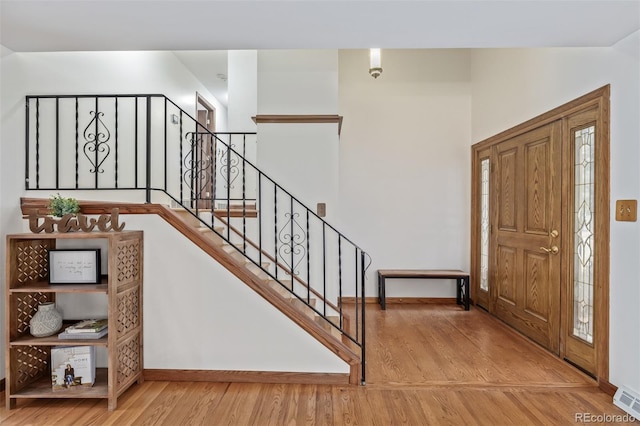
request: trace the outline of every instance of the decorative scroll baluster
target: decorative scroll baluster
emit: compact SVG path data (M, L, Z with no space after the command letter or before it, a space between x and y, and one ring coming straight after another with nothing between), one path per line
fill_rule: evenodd
M306 237L304 230L300 225L296 219L300 213L286 212L284 216L287 221L278 234L280 256L285 264L289 269L291 276L295 275L299 275L299 270L296 269L304 258L306 251L304 244ZM290 262L286 258L289 254Z
M95 175L95 187L98 188L98 173L104 173L104 169L100 168L110 153L111 147L107 144L111 135L101 118L105 114L98 111L90 111L90 115L93 117L83 132L83 136L86 142L83 147L84 154L89 161L92 167L89 172ZM91 127L95 130L91 132ZM100 131L100 127L105 132Z

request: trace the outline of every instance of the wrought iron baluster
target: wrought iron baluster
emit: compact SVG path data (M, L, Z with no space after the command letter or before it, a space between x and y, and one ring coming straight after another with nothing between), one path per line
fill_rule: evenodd
M30 184L29 180L30 176L30 135L29 129L30 121L30 99L27 95L25 103L25 189L30 189Z
M324 221L322 224L322 238L323 254L322 252L323 268L323 313L326 318L326 292L327 276L326 253L326 224Z
M291 254L290 273L293 284L294 275L297 275L295 271L294 262L294 242L295 238L294 231L294 208L293 199L294 198L290 197L290 249Z
M245 174L246 170L246 148L245 144L246 136L245 134L243 137L243 144L242 167L242 208L243 214L242 213L243 230L243 238L244 251L246 254L246 178ZM262 268L262 263L259 264L260 268Z
M40 189L40 130L40 108L39 110L40 99L36 97L36 189Z
M218 143L218 138L212 135L210 139L211 143L210 144L208 153L211 158L211 161L209 161L210 172L209 180L210 184L209 193L209 206L211 210L211 225L212 229L216 217L215 213L216 203L216 161L216 150Z
M309 209L306 209L306 232L307 236L306 240L307 244L307 251L306 255L307 265L307 302L310 303L311 284L310 275L310 239L311 235L310 234L309 213Z
M183 205L184 201L184 196L183 194L184 190L183 186L184 184L184 180L183 175L184 177L183 164L183 142L184 144L183 135L183 113L181 109L179 119L179 131L180 135L179 148L179 162L180 176L179 180L180 186L180 205Z
M339 286L338 290L338 294L339 320L340 328L343 329L343 314L342 291L342 238L341 234L338 234L338 286Z
M146 102L147 106L146 117L146 203L151 203L151 151L152 147L151 126L151 97L147 96Z
M95 109L89 113L93 117L85 128L83 135L85 142L83 146L83 153L93 168L89 168L89 173L94 174L94 189L99 189L99 174L105 172L101 167L110 154L111 149L108 143L110 139L111 135L108 128L102 120L104 113L98 110L99 106L98 97L95 97L94 105Z
M55 99L55 176L56 188L59 188L59 162L60 158L59 151L59 140L60 142L59 133L59 99L57 96Z
M168 106L168 102L166 96L164 99L164 115L163 113L164 119L164 165L165 163L164 172L164 191L167 192L168 188L168 169L169 171L168 162Z
M361 321L361 334L360 338L361 346L361 384L364 386L366 383L366 353L365 330L365 271L366 273L365 264L365 252L361 250L360 253L361 279L361 308L362 312ZM356 282L356 301L357 299L357 280ZM357 319L356 321L356 330L357 328ZM356 254L358 250L356 247ZM357 312L357 306L356 309Z
M115 174L114 178L115 182L115 188L118 189L118 159L119 139L118 105L118 97L115 97L115 127L114 134L115 132L114 150L115 160L114 164Z
M98 148L99 140L99 114L100 116L99 110L98 97L95 97L95 135L94 158L94 162L93 162L95 170L95 188L97 189L99 184L98 177L99 170L98 161L99 152ZM85 144L85 154L86 150L87 144ZM91 141L87 141L88 144Z
M258 190L257 194L258 222L258 242L259 258L259 262L262 266L262 256L263 252L262 247L262 197L261 188L262 174L258 172L258 180L257 184L258 186L257 190ZM277 272L277 265L276 263L275 268Z
M138 150L139 152L138 143L138 135L139 131L138 127L139 123L139 98L135 96L135 119L134 150L134 182L135 188L139 188L138 181Z
M277 211L277 186L273 183L274 191L274 255L276 268L275 273L275 277L277 281L278 278L278 242ZM293 287L293 282L292 285Z
M230 173L231 175L231 144L227 148L227 195L227 203L226 207L227 207L226 213L227 221L227 240L230 241L230 234L231 230L230 210L231 187Z
M77 190L79 187L79 101L77 96L75 99L75 186Z

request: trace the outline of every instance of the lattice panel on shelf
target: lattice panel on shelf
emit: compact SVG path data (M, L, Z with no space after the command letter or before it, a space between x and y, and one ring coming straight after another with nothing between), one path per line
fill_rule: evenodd
M14 349L15 353L15 377L11 378L15 380L16 388L12 391L16 391L33 382L33 378L37 378L43 374L49 374L50 369L48 360L49 358L49 349L45 347L27 346L21 346Z
M117 356L118 361L117 382L116 388L119 389L121 385L126 384L129 380L140 372L141 368L140 362L141 358L140 349L140 345L138 341L141 338L139 334L133 338L128 340L128 341L118 345Z
M24 241L17 244L16 250L17 270L16 272L18 285L14 286L14 288L26 283L35 282L42 280L46 280L48 275L48 260L49 242L40 242Z
M139 287L134 287L117 294L117 332L118 338L135 328L140 326L140 311L139 313L140 294Z
M18 293L11 296L14 297L15 308L16 328L17 336L11 336L16 337L28 332L29 330L29 323L32 317L37 311L39 304L50 301L54 301L52 295L48 293Z
M140 269L140 264L139 260L140 252L140 245L138 240L126 240L124 241L118 241L116 248L116 255L117 281L118 285L133 281L139 279Z

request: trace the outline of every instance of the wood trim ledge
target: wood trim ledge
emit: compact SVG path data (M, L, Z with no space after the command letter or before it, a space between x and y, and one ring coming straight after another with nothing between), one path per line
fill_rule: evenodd
M267 115L263 114L254 116L251 118L256 124L265 123L276 123L281 124L285 123L294 124L307 124L330 123L338 123L338 134L340 137L343 118L343 116L337 115Z

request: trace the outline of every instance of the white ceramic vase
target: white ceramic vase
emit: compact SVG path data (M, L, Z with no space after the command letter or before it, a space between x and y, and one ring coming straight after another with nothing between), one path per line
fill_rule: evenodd
M30 324L30 333L35 337L44 337L53 335L62 328L62 315L57 311L53 302L46 302L39 305L38 310L31 319Z

